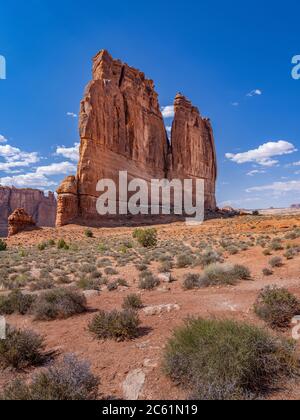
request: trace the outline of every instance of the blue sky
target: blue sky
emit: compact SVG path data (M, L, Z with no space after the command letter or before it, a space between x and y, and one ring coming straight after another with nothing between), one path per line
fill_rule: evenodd
M176 92L182 92L198 106L203 116L210 117L214 126L219 165L218 202L240 207L255 208L288 206L300 202L300 127L299 123L300 81L292 78L292 57L300 54L300 2L292 0L284 4L280 1L183 1L162 2L120 1L36 0L4 2L0 0L0 55L5 57L7 80L0 80L0 183L54 190L64 176L75 171L78 139L78 119L70 113L77 114L84 89L91 76L91 58L102 48L108 49L112 55L144 71L148 77L154 79L162 107L172 105ZM166 119L166 126L171 125L171 119Z

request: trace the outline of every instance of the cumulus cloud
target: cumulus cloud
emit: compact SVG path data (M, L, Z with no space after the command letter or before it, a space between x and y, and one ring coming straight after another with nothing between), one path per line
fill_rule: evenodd
M0 145L0 157L4 159L4 162L0 162L0 171L4 171L7 172L15 168L23 167L27 167L38 162L39 161L39 157L37 152L31 152L31 153L20 150L19 148L13 147L7 144L5 145Z
M3 135L0 135L0 143L4 143L8 141L7 140Z
M294 145L286 141L281 140L277 142L269 142L262 145L255 149L242 153L235 154L229 153L226 154L226 158L238 164L248 163L254 162L263 166L270 167L276 165L279 161L272 159L273 157L285 155L293 153L297 151Z
M80 145L79 143L75 143L73 147L68 148L64 146L61 146L57 147L56 154L62 156L75 162L77 162L79 159L79 151Z
M67 112L67 116L74 118L77 118L79 116L75 113L71 112Z
M300 192L300 181L292 180L294 181L280 182L275 182L271 184L260 186L250 188L246 190L248 193L255 192L259 192L270 191L277 194L280 194L288 192Z
M248 171L247 176L253 176L259 174L263 174L267 172L263 170L253 170L249 172Z
M42 166L37 168L36 170L36 174L44 175L49 176L62 175L66 175L76 171L77 169L76 165L70 162L62 162L60 163L54 163L47 166Z
M173 118L175 114L175 110L173 105L168 105L170 106L166 106L161 108L162 114L165 119L169 118Z
M259 89L255 89L253 90L246 95L247 97L260 96L262 95L262 91Z
M56 185L56 183L50 180L42 174L34 173L27 173L29 174L24 174L8 177L0 177L0 184L4 186L13 186L18 188L37 187L35 188L46 187L51 187Z

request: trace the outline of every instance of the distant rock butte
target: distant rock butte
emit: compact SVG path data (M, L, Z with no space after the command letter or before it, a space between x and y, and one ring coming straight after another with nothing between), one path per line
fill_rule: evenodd
M169 142L153 81L146 79L144 73L112 58L108 52L103 50L94 59L92 80L87 86L81 108L79 125L81 142L80 159L76 176L66 178L58 190L58 207L56 224L60 226L70 223L93 223L100 224L104 220L97 214L96 203L99 194L96 190L97 182L102 179L112 179L118 184L119 171L128 171L128 182L135 178L145 179L149 183L151 179L178 178L205 178L205 207L212 210L216 208L215 193L215 185L217 173L216 155L212 128L208 119L203 119L198 111L181 93L175 97L175 115L173 123L171 143Z
M15 235L21 232L29 230L36 228L36 225L32 217L28 215L24 209L20 208L15 210L12 215L9 216L8 221L8 236L10 237Z
M20 189L0 186L0 236L6 236L8 232L8 217L17 209L24 209L27 214L32 217L37 226L54 227L55 225L56 211L56 200L54 194L50 192L48 198L42 191L33 189Z

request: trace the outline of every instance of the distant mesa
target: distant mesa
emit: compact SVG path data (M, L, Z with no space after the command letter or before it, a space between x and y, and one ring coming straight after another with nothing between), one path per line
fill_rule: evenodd
M169 141L153 81L146 79L144 73L118 60L113 59L107 51L103 50L94 58L92 81L88 84L81 105L79 125L81 142L80 157L77 174L64 180L58 191L58 206L56 224L60 226L72 223L80 223L101 225L106 219L97 215L96 202L99 196L96 191L97 182L102 179L112 179L117 183L120 171L128 171L128 182L135 178L139 178L149 182L153 179L205 179L205 208L212 211L216 210L215 188L217 173L217 163L213 130L209 119L202 118L197 108L181 94L176 95L174 104L175 112L170 143Z
M293 204L290 206L292 207L290 208L295 210L296 209L300 209L300 204Z
M27 214L32 217L36 225L40 227L54 227L55 225L57 202L54 193L50 192L47 197L42 190L30 189L20 189L0 186L0 236L7 236L8 232L8 218L16 209L24 209Z

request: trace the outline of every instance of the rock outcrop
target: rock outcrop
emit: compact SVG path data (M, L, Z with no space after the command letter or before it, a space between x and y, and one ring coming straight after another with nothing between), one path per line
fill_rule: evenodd
M19 208L14 211L12 215L9 216L8 221L8 236L10 237L15 235L21 232L29 230L32 230L37 227L32 217L28 215L24 209L23 208Z
M207 209L215 209L216 156L212 130L209 120L202 119L197 109L181 95L177 95L175 102L175 116L173 124L171 145L168 138L153 81L146 79L144 73L112 58L105 49L94 58L93 71L93 78L87 87L81 106L80 119L80 134L81 140L79 165L76 177L67 178L58 190L57 226L61 226L73 222L96 223L101 225L101 219L96 210L96 202L99 196L96 190L97 182L102 179L112 179L118 185L119 171L128 171L128 182L135 178L142 179L149 183L152 179L179 178L204 178L206 182L205 205Z
M54 194L49 192L48 198L41 190L29 189L19 189L0 186L0 236L6 236L8 231L8 218L17 208L23 208L33 219L37 226L42 227L42 226L51 227L55 226L56 210L56 200Z

